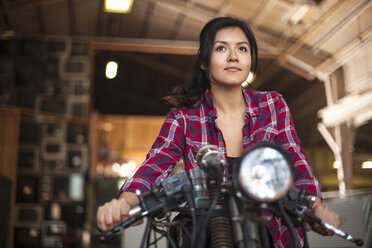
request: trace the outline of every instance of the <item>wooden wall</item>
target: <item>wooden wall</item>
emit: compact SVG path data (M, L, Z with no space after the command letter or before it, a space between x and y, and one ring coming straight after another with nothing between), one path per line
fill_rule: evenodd
M99 115L97 119L96 128L96 152L97 156L96 163L107 163L107 165L114 162L123 162L131 160L135 161L138 167L143 162L148 152L159 133L161 127L166 117L156 116L123 116L103 115ZM102 152L106 149L107 153L105 156L102 156Z
M10 204L9 221L9 225L7 229L8 233L8 243L7 247L12 247L14 231L13 226L14 222L12 217L14 214L15 197L16 189L16 180L17 166L19 131L20 113L18 109L0 106L0 174L7 179L11 181L12 187L11 198L11 202L4 204Z

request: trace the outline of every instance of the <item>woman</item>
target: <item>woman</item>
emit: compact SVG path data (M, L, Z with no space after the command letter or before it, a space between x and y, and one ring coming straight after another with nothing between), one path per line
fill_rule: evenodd
M204 145L211 144L218 146L229 161L240 156L245 149L254 144L264 141L275 142L287 150L294 161L294 185L307 191L310 196L317 196L313 211L321 218L336 226L339 224L339 217L336 213L321 205L320 185L313 175L308 161L299 145L299 140L295 131L288 107L281 95L276 92L264 92L245 90L240 86L248 77L250 71L255 72L257 65L257 45L253 34L247 25L239 20L227 17L213 19L207 23L200 34L200 45L195 67L194 77L189 86L178 86L166 100L175 105L168 115L157 138L143 163L136 172L133 177L125 182L119 193L119 197L104 205L98 209L97 218L100 228L105 231L110 229L127 218L129 209L138 203L137 196L133 193L137 190L144 192L150 189L150 184L154 182L159 185L161 181L169 175L175 165L183 158L186 171L198 166L195 157L197 151ZM282 225L280 219L277 218L267 226L275 247L290 247L293 239L288 229ZM317 226L312 229L326 236L331 234ZM299 231L299 239L303 245L302 239L303 233Z

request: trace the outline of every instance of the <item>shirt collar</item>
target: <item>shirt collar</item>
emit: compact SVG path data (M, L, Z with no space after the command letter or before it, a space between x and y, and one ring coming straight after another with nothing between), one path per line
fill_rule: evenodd
M242 89L246 104L246 111L245 113L251 116L257 116L259 112L258 109L258 104L256 100L254 99L253 92L249 90L242 88Z
M215 119L216 119L218 115L217 116L217 111L216 109L211 95L209 89L206 89L205 93L204 94L204 100L206 111L207 114Z
M246 104L246 109L245 113L251 116L257 116L258 114L258 105L253 96L252 91L242 88L242 90ZM208 115L212 117L217 118L217 111L213 102L212 96L211 95L209 90L208 88L205 92L204 97L204 101L206 109Z

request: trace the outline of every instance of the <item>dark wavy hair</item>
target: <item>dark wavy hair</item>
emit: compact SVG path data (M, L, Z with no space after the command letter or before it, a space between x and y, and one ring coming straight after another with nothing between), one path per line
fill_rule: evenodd
M200 41L199 48L196 58L193 77L191 81L186 85L180 85L173 89L170 95L164 98L164 100L178 108L190 106L202 101L204 96L205 90L210 88L210 81L208 72L212 50L214 45L214 40L217 32L222 29L230 27L238 27L244 32L250 44L251 60L251 72L255 73L257 68L257 59L258 50L255 37L252 31L246 23L238 19L229 17L218 17L208 22L203 28L200 34L199 41ZM202 64L206 70L201 69Z

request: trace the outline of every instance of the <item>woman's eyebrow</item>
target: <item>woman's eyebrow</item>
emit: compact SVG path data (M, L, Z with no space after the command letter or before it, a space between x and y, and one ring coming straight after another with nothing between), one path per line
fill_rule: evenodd
M226 41L218 40L213 43L215 44L220 43L225 44L229 43ZM243 44L247 44L249 47L249 42L245 41L240 41L242 42L238 42L236 43L240 45Z

